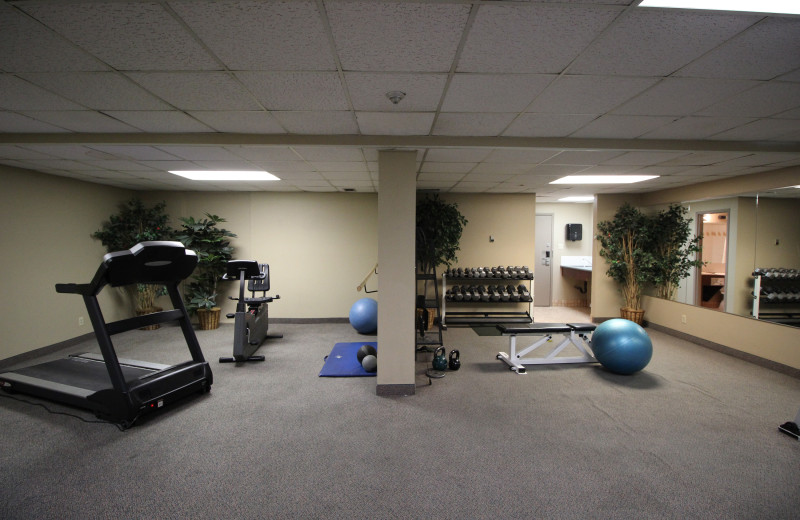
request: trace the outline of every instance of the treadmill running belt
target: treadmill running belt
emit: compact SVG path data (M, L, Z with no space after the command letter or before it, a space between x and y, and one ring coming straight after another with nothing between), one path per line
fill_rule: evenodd
M69 357L13 371L16 373L36 378L93 391L98 391L110 388L111 383L105 363L74 357ZM137 380L143 376L152 373L153 370L121 365L122 370L125 380L130 383Z

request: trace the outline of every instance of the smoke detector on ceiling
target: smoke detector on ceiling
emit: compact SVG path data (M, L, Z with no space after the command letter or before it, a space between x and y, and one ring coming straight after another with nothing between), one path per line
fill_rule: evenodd
M394 104L397 105L406 95L404 92L400 91L391 91L386 93L386 97Z

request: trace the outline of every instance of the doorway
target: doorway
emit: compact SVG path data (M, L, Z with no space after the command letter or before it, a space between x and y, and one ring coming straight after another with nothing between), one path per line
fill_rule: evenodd
M535 214L535 246L536 256L535 260L536 264L534 268L535 272L534 283L534 307L547 307L551 306L552 298L552 290L553 232L553 214Z
M724 311L727 303L725 298L728 267L728 246L729 214L728 210L697 213L698 236L702 237L700 242L701 250L698 254L698 259L704 264L697 269L697 283L696 301L699 306L716 310Z

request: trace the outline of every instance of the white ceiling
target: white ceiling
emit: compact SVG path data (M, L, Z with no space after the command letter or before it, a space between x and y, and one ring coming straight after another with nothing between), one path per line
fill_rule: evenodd
M124 188L165 190L377 191L378 149L417 149L419 188L445 192L534 193L544 202L568 195L655 190L800 165L800 17L636 8L637 0L451 1L293 1L235 0L129 1L4 0L0 8L0 163ZM168 169L266 169L283 180L271 183L196 183L167 174ZM548 184L560 176L579 173L643 173L661 176L637 185L578 187ZM396 106L385 96L399 90L406 96Z

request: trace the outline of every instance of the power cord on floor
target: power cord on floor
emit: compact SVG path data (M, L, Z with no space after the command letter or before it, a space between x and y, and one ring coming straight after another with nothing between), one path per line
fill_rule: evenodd
M74 418L86 423L97 424L108 424L116 426L121 431L127 430L122 425L102 420L90 420L75 414L51 410L48 406L42 403L34 402L23 399L16 396L0 393L0 397L8 398L20 402L27 404L41 407L51 414L58 415L63 415Z

